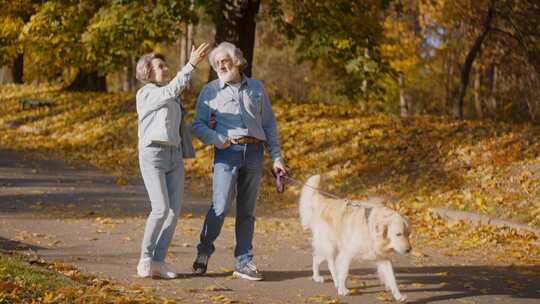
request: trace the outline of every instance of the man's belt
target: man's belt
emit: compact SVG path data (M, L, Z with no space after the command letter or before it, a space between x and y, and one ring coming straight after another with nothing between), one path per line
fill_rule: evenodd
M230 140L232 144L247 144L262 143L263 141L257 138L248 136L242 136L244 137L234 138Z

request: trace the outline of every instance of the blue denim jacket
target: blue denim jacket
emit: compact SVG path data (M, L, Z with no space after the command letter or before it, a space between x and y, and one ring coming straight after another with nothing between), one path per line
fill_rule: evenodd
M259 139L265 141L271 157L274 161L281 158L281 153L278 134L275 117L268 97L261 82L257 80L246 77L244 77L240 89L239 94L241 98L240 106L240 110L243 122L248 131L248 135ZM211 144L221 148L228 137L227 131L220 128L212 129L208 127L208 122L213 113L219 126L220 122L219 119L220 115L215 115L220 112L219 104L222 104L228 97L224 92L225 84L216 79L205 85L199 95L196 110L196 115L192 125L193 133L202 140L204 144Z

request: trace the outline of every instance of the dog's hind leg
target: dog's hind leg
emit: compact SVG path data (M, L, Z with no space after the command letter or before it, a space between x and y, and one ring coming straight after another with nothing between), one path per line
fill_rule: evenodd
M333 245L322 235L316 231L314 232L312 243L313 249L313 280L317 282L323 282L323 278L319 275L319 267L321 263L325 260L327 261L329 270L333 280L334 284L337 289L337 279L335 267L335 249Z
M312 279L316 282L322 283L323 281L324 283L324 279L320 274L319 269L320 265L325 259L325 257L321 255L319 255L315 252L314 251L313 260L313 266L312 264L313 274Z
M407 297L401 294L398 288L392 264L390 260L382 260L377 262L377 271L381 277L384 281L385 286L390 290L394 298L398 301L403 302L407 301Z
M349 290L346 287L346 281L348 276L349 268L352 256L345 252L340 252L336 258L336 267L338 286L337 285L338 290L338 294L343 296L348 294Z

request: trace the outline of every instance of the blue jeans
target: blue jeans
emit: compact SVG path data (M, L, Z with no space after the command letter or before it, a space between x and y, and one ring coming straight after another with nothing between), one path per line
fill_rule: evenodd
M155 261L164 261L171 241L175 231L178 218L180 212L184 183L184 168L181 147L164 146L156 144L152 144L148 146L139 148L139 161L141 172L144 182L151 204L151 212L148 217L141 246L141 258L151 258Z
M232 202L236 197L236 220L235 224L236 244L234 255L236 259L236 268L241 268L253 259L252 244L255 218L254 211L262 174L263 144L249 144L245 145L232 145L225 150L215 149L215 155L213 171L213 200L205 219L198 247L198 253L210 256L215 251L214 242L219 235L226 215Z

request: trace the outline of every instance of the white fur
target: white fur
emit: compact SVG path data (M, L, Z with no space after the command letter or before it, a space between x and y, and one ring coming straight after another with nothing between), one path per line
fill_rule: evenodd
M339 295L347 295L346 280L348 275L350 263L353 258L376 261L378 275L381 282L392 294L397 301L406 301L406 297L399 292L391 262L388 256L392 251L404 254L410 251L411 247L408 239L409 231L409 223L396 212L381 205L381 198L374 198L361 202L356 206L348 206L345 201L327 198L312 188L319 188L321 178L318 174L309 178L302 190L299 205L299 212L302 226L312 231L313 261L313 280L317 282L325 282L319 271L319 265L326 260L335 286Z

